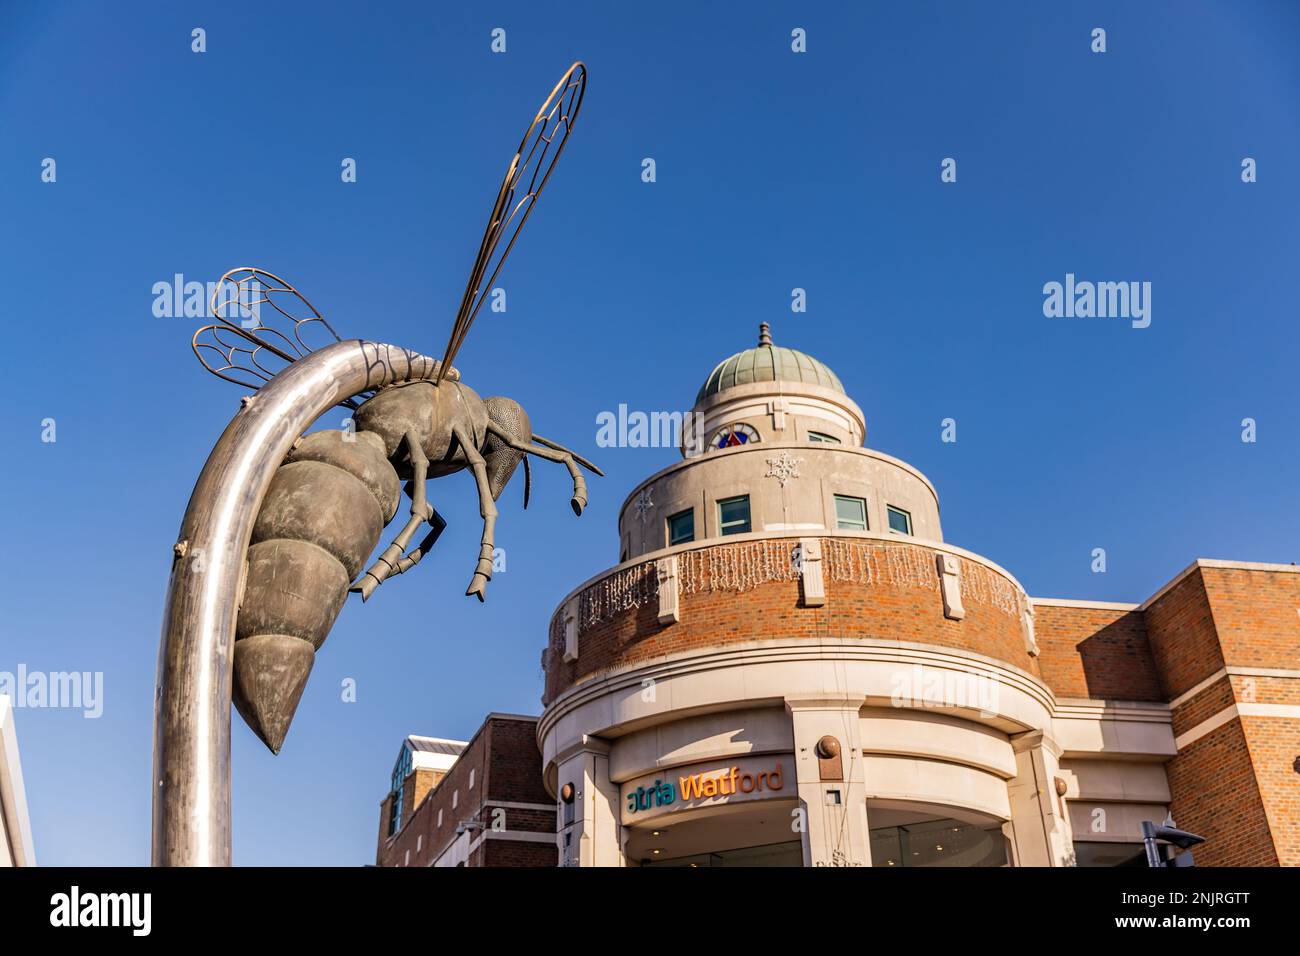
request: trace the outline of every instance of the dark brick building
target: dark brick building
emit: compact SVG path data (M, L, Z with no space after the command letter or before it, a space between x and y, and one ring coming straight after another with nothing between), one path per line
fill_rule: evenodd
M536 717L492 713L468 743L417 737L406 738L399 753L390 791L381 804L376 862L382 866L555 866L557 861L554 803L543 787L536 733Z

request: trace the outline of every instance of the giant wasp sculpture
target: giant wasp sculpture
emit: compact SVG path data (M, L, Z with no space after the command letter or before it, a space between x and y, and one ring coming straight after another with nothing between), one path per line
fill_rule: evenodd
M594 465L564 447L533 433L528 415L516 401L502 397L483 398L463 383L452 364L501 268L561 154L582 103L586 79L585 66L576 62L563 76L532 121L498 191L441 363L427 379L391 383L340 402L351 410L355 429L317 431L300 437L272 479L253 526L235 632L232 695L236 709L272 752L279 752L315 659L350 590L367 600L387 578L411 569L434 543L445 525L427 500L426 480L468 469L475 478L483 525L479 555L466 593L482 600L493 569L495 502L521 461L525 472L524 503L527 508L531 482L528 455L565 465L573 482L572 508L579 516L588 500L581 466L601 475ZM261 269L239 268L225 274L211 296L211 312L218 322L199 329L192 348L210 373L255 390L313 350L305 339L322 332L342 342L327 320L289 282ZM364 563L399 508L403 481L410 500L409 518L386 550L363 572ZM410 542L425 523L431 528L414 549Z

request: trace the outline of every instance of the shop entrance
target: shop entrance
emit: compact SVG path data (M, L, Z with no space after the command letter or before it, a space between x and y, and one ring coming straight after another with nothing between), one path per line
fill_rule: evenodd
M792 799L716 807L683 813L664 814L652 822L630 827L626 847L627 865L659 867L802 867L802 844L798 833L792 828L797 801Z
M875 805L868 803L868 814L872 867L1001 867L1010 865L1010 858L1001 820L980 814L962 812L959 818L953 809L922 804L910 805L898 803Z

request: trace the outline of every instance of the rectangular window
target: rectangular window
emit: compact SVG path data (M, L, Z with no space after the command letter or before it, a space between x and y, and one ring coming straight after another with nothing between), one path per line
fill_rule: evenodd
M868 527L867 520L866 503L864 499L854 497L835 495L836 527L840 529L867 531Z
M811 442L816 442L840 444L840 439L824 433L810 431L808 434L808 440Z
M891 506L887 506L889 528L891 531L907 535L912 535L912 525L910 513L904 510Z
M719 518L719 523L722 535L745 533L751 532L750 504L748 495L718 500Z
M694 541L694 517L693 508L671 516L667 519L668 537L669 546Z

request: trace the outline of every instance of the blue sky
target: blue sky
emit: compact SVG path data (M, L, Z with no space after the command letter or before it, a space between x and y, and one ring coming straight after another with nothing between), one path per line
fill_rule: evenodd
M204 373L188 349L195 319L154 317L152 285L180 273L203 282L243 263L275 270L301 287L343 332L441 354L495 187L532 111L573 58L589 64L588 98L567 152L503 274L509 312L483 315L456 363L474 389L521 400L538 431L599 460L589 512L574 519L563 469L538 465L531 510L508 488L496 536L508 559L484 606L464 597L480 529L471 478L458 474L430 484L431 499L450 524L434 555L363 607L350 602L321 653L283 753L273 758L237 718L233 738L236 863L360 864L373 860L378 808L403 734L468 737L488 711L539 712L541 650L553 605L572 587L617 559L616 508L639 479L677 459L672 449L597 449L595 416L604 409L685 409L714 363L753 342L758 321L771 322L775 340L826 360L867 414L869 445L917 465L939 488L946 539L1007 566L1034 595L1139 602L1196 557L1285 562L1298 558L1295 263L1300 260L1300 6L1290 3L540 4L5 3L0 3L0 238L10 411L4 418L0 671L103 671L104 715L92 721L69 709L16 712L38 857L45 864L147 863L152 696L162 601L174 538L195 477L242 393ZM1152 323L1044 317L1042 286L1065 278L1152 283ZM340 182L341 158L357 159L358 182ZM808 312L790 312L791 288L807 289ZM940 183L942 158L957 159L957 183ZM1090 52L1090 30L1107 29L1107 53ZM807 29L808 53L790 51L792 28ZM207 29L207 53L190 52L192 28ZM507 53L489 52L492 28L506 29ZM1241 182L1242 158L1258 161L1258 183ZM1258 442L1240 441L1244 417L1257 419ZM957 419L957 443L939 441L945 417ZM41 182L43 158L57 160L57 183ZM1107 549L1107 573L1090 571L1095 547ZM42 419L57 420L57 442L41 442ZM657 183L641 182L643 158L656 159ZM346 677L357 680L358 702L339 699Z

